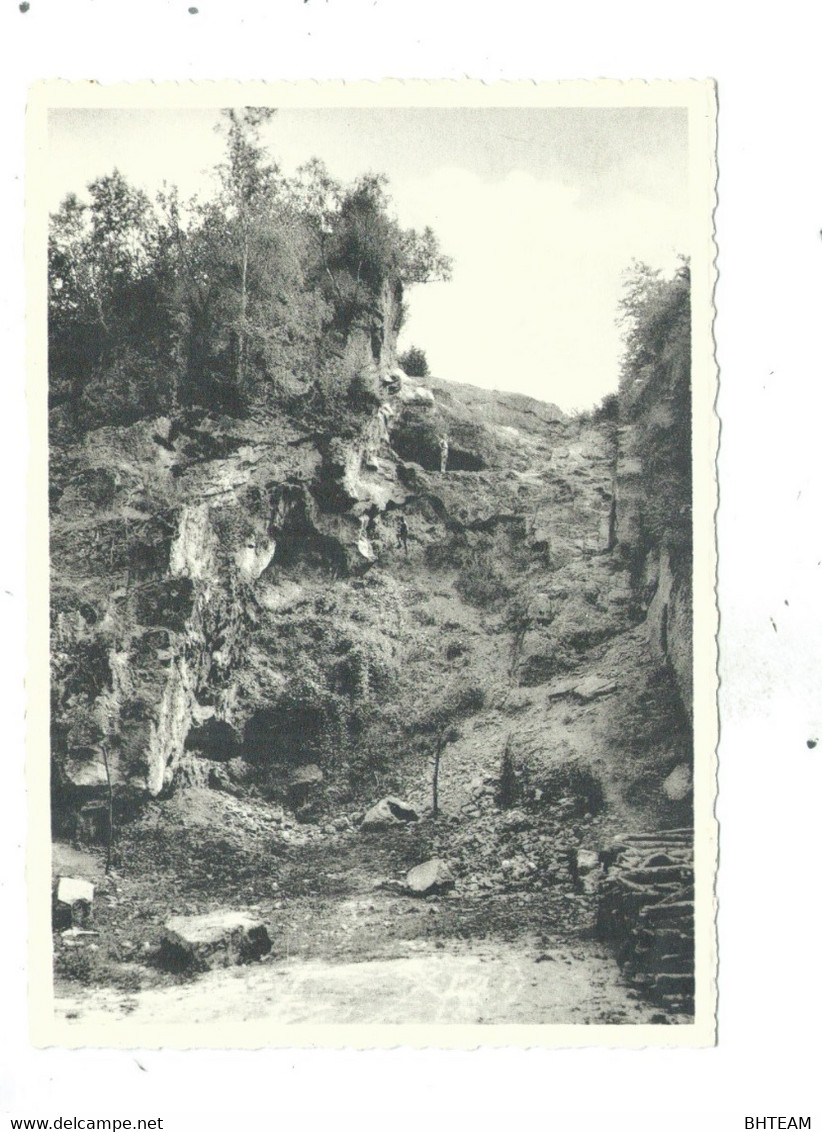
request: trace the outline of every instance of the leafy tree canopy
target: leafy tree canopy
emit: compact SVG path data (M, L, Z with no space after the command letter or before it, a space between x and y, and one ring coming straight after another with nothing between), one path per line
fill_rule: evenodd
M691 554L691 390L690 271L685 259L671 279L643 264L634 264L627 277L621 311L625 345L619 389L619 419L632 423L643 468L641 517L642 543L637 549L640 562L648 545L666 545L672 553L681 557Z
M388 287L401 311L404 287L449 277L451 266L432 231L403 229L393 215L385 176L368 173L347 186L334 179L317 158L286 178L260 138L274 111L255 107L226 110L217 127L225 142L224 157L215 170L217 190L211 198L182 200L174 187L165 188L153 201L116 171L89 184L86 200L71 193L51 218L49 242L49 353L51 405L61 407L75 429L124 422L192 403L241 415L253 406L284 405L305 394L344 390L357 375L341 372L347 339L356 326L371 335L381 316L381 303Z

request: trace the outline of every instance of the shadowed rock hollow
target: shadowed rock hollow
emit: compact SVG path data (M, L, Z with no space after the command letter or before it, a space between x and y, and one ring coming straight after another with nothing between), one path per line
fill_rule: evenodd
M635 809L653 820L683 821L689 799L672 800L662 786L674 768L690 761L689 580L661 546L649 548L638 566L631 524L641 502L629 432L608 421L569 418L536 400L432 380L430 401L406 378L396 393L387 392L352 439L307 434L295 418L237 420L201 414L92 431L63 455L52 521L54 815L58 831L71 834L84 809L107 791L107 768L120 808L192 783L287 800L296 768L318 767L317 780L296 793L314 816L388 792L400 793L422 811L429 805L427 708L450 689L480 689L443 759L439 799L446 812L469 801L473 780L498 773L506 741L520 799L543 807L583 789L585 809L619 814ZM441 472L439 440L449 442L447 469Z

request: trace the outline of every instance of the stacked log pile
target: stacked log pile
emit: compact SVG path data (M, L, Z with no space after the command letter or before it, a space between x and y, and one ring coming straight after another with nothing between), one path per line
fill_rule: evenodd
M691 830L678 829L618 838L612 847L600 855L604 876L600 885L597 925L598 937L615 943L620 965L633 984L655 1002L674 1013L694 1013L694 905L693 838Z

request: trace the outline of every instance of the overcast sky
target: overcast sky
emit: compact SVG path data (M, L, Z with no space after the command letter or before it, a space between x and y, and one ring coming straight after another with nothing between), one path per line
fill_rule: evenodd
M689 254L687 111L674 108L588 109L287 109L279 111L262 135L286 174L316 155L343 181L369 171L387 173L397 216L404 225L432 225L455 265L452 282L414 287L407 294L410 316L400 344L422 346L436 375L489 387L523 392L569 409L590 406L617 385L620 343L615 321L622 274L634 258L671 271L679 254ZM81 192L91 179L118 167L131 182L152 192L164 182L178 185L183 195L209 192L208 172L222 157L222 141L213 128L219 116L212 110L70 110L49 112L49 206L54 209L67 191Z

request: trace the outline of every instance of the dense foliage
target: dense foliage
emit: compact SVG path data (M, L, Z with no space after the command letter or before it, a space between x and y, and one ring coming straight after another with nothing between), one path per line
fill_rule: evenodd
M404 230L392 216L385 178L367 174L346 187L333 179L320 161L313 160L288 179L268 156L259 138L271 110L226 111L219 126L225 138L225 158L216 171L217 192L210 198L183 201L173 187L153 199L131 186L117 170L90 183L86 200L69 194L51 218L49 241L49 360L50 402L75 429L124 423L191 404L237 414L268 404L284 405L293 397L343 395L359 375L346 369L345 346L354 327L371 336L380 333L381 297L387 287L401 313L404 287L449 275L450 265L431 230Z
M622 303L622 320L625 333L625 346L619 390L619 420L633 426L643 468L643 537L648 544L665 545L677 556L689 555L691 542L691 376L690 271L685 261L671 279L641 264L636 264L628 278Z

